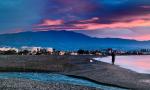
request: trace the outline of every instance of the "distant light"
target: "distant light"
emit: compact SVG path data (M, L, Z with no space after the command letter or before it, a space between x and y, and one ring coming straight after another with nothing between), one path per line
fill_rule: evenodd
M94 60L90 60L91 64L93 61Z

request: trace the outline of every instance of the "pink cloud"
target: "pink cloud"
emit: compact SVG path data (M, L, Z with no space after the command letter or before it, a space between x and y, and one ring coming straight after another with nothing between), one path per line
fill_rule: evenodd
M44 19L42 23L37 25L38 26L45 26L56 25L60 25L64 24L64 21L62 20L55 20L49 19L45 19L45 21Z
M85 20L80 20L77 22L84 23L92 23L97 21L100 20L98 17L93 17L93 18Z
M117 28L127 28L142 27L150 26L150 20L142 19L145 18L146 18L150 15L146 16L136 17L137 18L136 20L128 21L129 22L124 21L120 22L116 22L109 24L97 23L101 21L100 18L96 17L90 18L92 19L80 20L72 21L65 23L65 21L60 19L58 20L47 19L43 20L44 21L40 24L38 24L33 28L38 28L36 29L40 28L43 29L41 28L54 29L61 29L68 30L77 29L81 30L79 29L84 30L82 29L89 30L94 30L108 28L114 29Z
M73 24L77 27L85 27L86 30L94 30L106 28L112 28L110 29L117 28L128 28L139 27L146 26L150 26L150 20L133 20L135 21L127 22L120 22L109 24L94 23L79 24Z

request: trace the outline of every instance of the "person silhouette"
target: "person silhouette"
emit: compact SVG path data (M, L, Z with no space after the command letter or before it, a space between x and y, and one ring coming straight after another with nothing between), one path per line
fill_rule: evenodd
M113 51L111 55L112 57L112 63L114 66L115 62L115 59L116 55L114 51Z

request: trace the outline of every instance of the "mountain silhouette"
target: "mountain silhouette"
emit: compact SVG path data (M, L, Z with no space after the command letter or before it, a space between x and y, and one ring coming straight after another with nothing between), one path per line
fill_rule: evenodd
M25 32L10 34L1 34L0 37L0 45L1 47L6 46L14 47L31 46L51 47L52 47L56 49L65 50L69 50L86 49L90 50L97 49L108 48L123 49L127 49L125 50L132 49L145 48L149 48L150 44L150 41L140 41L124 39L114 38L94 38L87 36L83 34L78 33L70 31L54 31L50 30L52 31L48 31L30 32Z

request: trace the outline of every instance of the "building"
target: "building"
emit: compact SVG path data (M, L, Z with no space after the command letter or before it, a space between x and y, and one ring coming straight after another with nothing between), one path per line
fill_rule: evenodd
M31 54L36 54L36 53L41 51L42 48L40 47L31 47Z
M59 54L60 55L62 56L65 55L66 52L62 51L60 51Z
M53 48L46 48L47 53L49 54L53 54L54 50Z
M0 54L5 55L13 55L18 53L20 51L16 48L6 47L1 47L0 50Z
M96 51L95 55L101 56L102 54L103 53L97 52Z
M76 52L71 52L70 55L78 55L78 53Z
M20 51L28 51L30 53L28 54L33 54L34 55L42 49L41 47L32 47L24 46L22 47L21 47Z
M0 48L1 53L2 52L9 51L14 51L18 53L19 50L16 48L7 47L4 47Z

